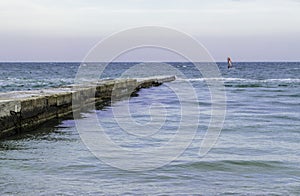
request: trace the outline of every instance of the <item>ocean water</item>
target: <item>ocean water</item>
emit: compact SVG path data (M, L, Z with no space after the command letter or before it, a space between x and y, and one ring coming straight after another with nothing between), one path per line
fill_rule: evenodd
M210 96L205 80L196 74L197 70L190 63L169 63L175 68L184 74L185 78L178 76L173 85L180 86L185 82L189 82L194 88L198 98L196 102L185 100L187 108L200 107L200 113L199 122L196 134L191 143L179 157L159 168L143 171L130 171L112 167L93 155L82 141L71 116L51 121L43 125L36 130L0 141L0 195L133 195L175 195L182 194L217 195L300 195L300 63L281 62L247 63L234 63L234 69L228 70L226 63L217 63L223 78L210 78L209 80L216 81L220 80L224 82L227 99L227 106L226 116L223 128L215 146L203 157L198 156L199 148L210 121L210 109L211 105ZM137 95L129 100L130 110L135 121L147 126L147 122L151 121L151 115L148 109L152 103L163 103L168 113L165 124L158 133L145 137L133 137L122 130L115 121L113 110L126 102L122 101L95 110L99 121L106 130L107 135L119 145L130 149L141 150L155 146L162 145L175 135L180 119L180 101L167 85L140 90ZM0 63L0 92L48 88L72 84L76 75L79 63ZM135 65L134 63L113 63L105 72L101 78L117 78L126 70ZM161 70L154 66L153 73L161 74ZM137 73L137 77L145 76ZM89 113L84 114L88 119Z

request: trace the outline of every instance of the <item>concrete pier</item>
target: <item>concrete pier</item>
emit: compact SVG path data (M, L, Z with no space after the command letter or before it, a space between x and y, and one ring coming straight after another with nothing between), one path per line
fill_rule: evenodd
M20 91L0 93L0 138L2 138L16 134L28 129L33 128L51 119L65 116L72 113L74 109L77 110L81 110L86 109L88 105L94 104L95 102L100 103L113 99L114 100L121 99L124 97L128 97L140 89L160 85L165 82L170 82L175 80L175 76L165 76L167 77L162 77L142 79L123 79L100 81L83 85L83 84L48 89L27 91Z

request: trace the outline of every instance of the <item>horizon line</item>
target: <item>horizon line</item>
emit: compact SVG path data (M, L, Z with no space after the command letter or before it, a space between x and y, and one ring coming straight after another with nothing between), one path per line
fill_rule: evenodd
M187 61L121 61L103 62L93 62L75 61L0 61L0 63L214 63L212 62L219 63L227 63L227 61L214 61L210 62L206 61L193 62ZM262 61L232 61L235 63L300 63L300 60L278 60L268 61L264 60Z
M95 62L75 61L0 61L0 63L193 63L190 61L120 61L102 62ZM263 60L247 61L238 60L232 62L239 63L265 63L263 62L272 63L296 63L300 62L300 60ZM220 63L227 63L226 59L225 61L204 61L192 62L195 63L213 63L211 62Z

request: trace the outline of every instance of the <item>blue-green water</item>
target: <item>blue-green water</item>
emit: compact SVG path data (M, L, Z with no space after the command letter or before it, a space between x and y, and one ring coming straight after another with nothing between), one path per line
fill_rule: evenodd
M235 69L228 70L227 65L222 63L218 64L225 83L227 99L227 110L225 122L220 136L214 148L204 157L198 157L199 145L209 123L210 96L203 78L196 78L195 70L190 64L180 63L171 63L175 68L185 73L187 79L177 78L176 85L180 85L184 81L190 81L198 96L198 102L189 105L198 104L201 110L200 122L195 139L183 154L174 161L160 168L148 171L136 172L122 170L111 167L95 157L82 142L76 129L74 120L68 118L52 121L42 126L35 131L5 140L0 141L0 195L7 194L32 195L52 195L56 194L71 195L102 195L151 194L160 195L191 194L214 195L220 194L255 195L267 194L282 195L300 195L300 63L265 63L235 63ZM72 84L79 64L73 63L0 63L0 77L1 91L21 90L45 88ZM156 137L144 140L138 142L140 148L144 148L152 142L156 144L165 139L166 135L174 134L172 128L177 126L178 110L179 102L166 86L162 86L140 90L139 96L131 98L130 105L137 122L149 121L149 115L139 109L148 107L151 102L163 102L173 113L169 118L170 124ZM112 120L114 104L97 111L97 115L107 129L109 135L116 140L124 139L122 131ZM120 73L129 68L133 64L117 63L109 68L103 77L108 78L118 77ZM135 144L133 138L125 138L128 145Z

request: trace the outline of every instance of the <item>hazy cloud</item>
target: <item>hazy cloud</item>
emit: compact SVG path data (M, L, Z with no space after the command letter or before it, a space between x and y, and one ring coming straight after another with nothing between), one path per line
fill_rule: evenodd
M220 39L228 39L239 42L244 39L250 39L254 37L267 38L271 35L279 39L283 40L287 38L296 40L300 32L300 5L298 0L216 0L214 1L206 0L95 0L10 0L8 1L0 1L0 42L5 40L5 43L12 42L18 38L37 40L45 39L54 40L64 40L64 38L72 39L75 43L77 38L84 42L84 38L89 43L93 43L98 39L120 30L138 26L151 25L168 26L188 33L195 36L209 39L206 43L213 43L209 40ZM37 47L28 46L33 52ZM216 52L217 48L211 48L207 47L211 50ZM5 50L6 55L13 57L14 53L9 55ZM242 50L243 48L237 44L236 47ZM0 60L5 58L0 53ZM22 49L25 43L19 44ZM86 47L91 44L81 44ZM14 43L15 48L19 45ZM54 50L50 46L49 50Z

